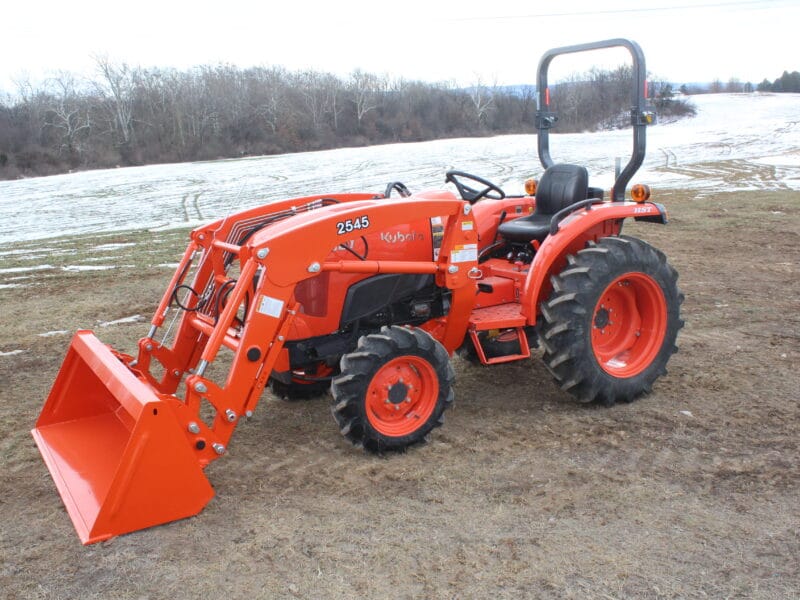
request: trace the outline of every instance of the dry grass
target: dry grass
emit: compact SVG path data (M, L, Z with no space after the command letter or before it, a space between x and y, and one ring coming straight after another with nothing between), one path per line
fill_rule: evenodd
M679 339L681 349L651 395L633 404L606 409L577 406L554 386L539 360L482 369L457 361L456 405L429 444L400 456L373 458L350 448L336 430L325 399L292 405L265 395L254 418L236 431L229 455L207 469L218 495L198 517L128 535L95 546L81 547L29 433L69 342L67 336L38 337L41 332L95 327L104 341L131 352L146 323L99 328L97 323L141 313L148 319L171 271L155 265L176 260L184 245L179 234L121 234L112 241L137 243L114 251L112 264L137 266L96 272L36 271L32 287L0 289L0 352L25 351L0 357L0 446L4 492L0 498L0 587L7 598L384 598L800 598L800 409L797 402L800 325L800 208L793 192L726 193L698 201L677 192L662 194L673 222L667 227L633 224L627 233L642 236L664 250L681 274L687 324ZM67 262L91 258L96 240L61 240L78 251ZM3 255L1 269L25 261ZM38 260L57 266L57 255Z

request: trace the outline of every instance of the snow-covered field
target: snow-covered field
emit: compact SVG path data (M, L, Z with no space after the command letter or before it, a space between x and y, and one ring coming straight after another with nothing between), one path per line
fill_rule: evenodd
M382 191L389 181L402 181L413 191L442 186L446 170L453 168L474 173L499 183L508 193L520 193L524 179L541 171L536 152L535 135L513 135L490 138L444 140L274 156L93 171L0 183L0 244L72 234L96 233L130 229L167 227L199 223L257 204L314 193L360 191ZM648 158L635 179L659 187L698 189L698 194L712 194L715 190L788 188L800 190L800 94L760 95L732 95L722 94L691 97L699 110L696 118L651 127L648 132ZM611 187L615 157L630 155L631 134L628 130L588 134L551 135L551 147L554 160L588 165L594 186Z

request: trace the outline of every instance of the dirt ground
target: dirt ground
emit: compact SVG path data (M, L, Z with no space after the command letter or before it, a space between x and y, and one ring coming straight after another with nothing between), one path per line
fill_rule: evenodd
M0 289L0 521L0 598L171 598L800 598L800 342L800 196L794 191L696 195L661 193L672 218L669 226L631 224L626 233L640 236L664 250L681 275L686 325L679 337L680 351L648 397L609 409L581 406L559 391L539 360L494 367L474 367L456 358L456 404L428 444L399 455L374 457L350 447L335 427L326 399L288 404L265 394L253 418L238 428L227 455L206 469L217 495L197 517L127 535L83 548L29 433L64 355L69 336L38 334L87 327L120 349L130 351L148 325L135 323L98 327L99 322L140 314L149 318L170 274L156 262L176 259L184 244L177 235L167 240L151 262L123 271L62 272L27 287ZM108 239L147 247L148 233Z

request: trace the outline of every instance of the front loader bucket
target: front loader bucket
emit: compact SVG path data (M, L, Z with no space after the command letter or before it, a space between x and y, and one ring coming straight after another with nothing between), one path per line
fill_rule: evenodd
M75 334L63 364L32 434L82 542L87 545L125 533L197 514L213 496L213 492L169 402L163 399L144 381L140 379L89 331L80 331Z

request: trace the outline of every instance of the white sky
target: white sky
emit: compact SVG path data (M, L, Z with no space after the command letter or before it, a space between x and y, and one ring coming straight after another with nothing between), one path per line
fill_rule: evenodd
M313 68L345 75L356 68L377 73L431 81L452 80L465 86L477 82L505 84L535 83L536 64L543 51L552 47L616 37L635 39L644 49L649 70L659 78L680 82L735 78L756 83L766 77L773 80L785 70L800 70L800 0L563 0L546 4L525 0L398 0L337 0L326 3L258 0L194 0L101 0L19 0L4 2L0 14L0 91L14 91L14 81L26 77L37 82L59 70L93 73L92 55L102 54L131 65L185 68L200 64L232 63L241 67L256 65L281 65L291 69ZM609 66L622 60L610 59Z

